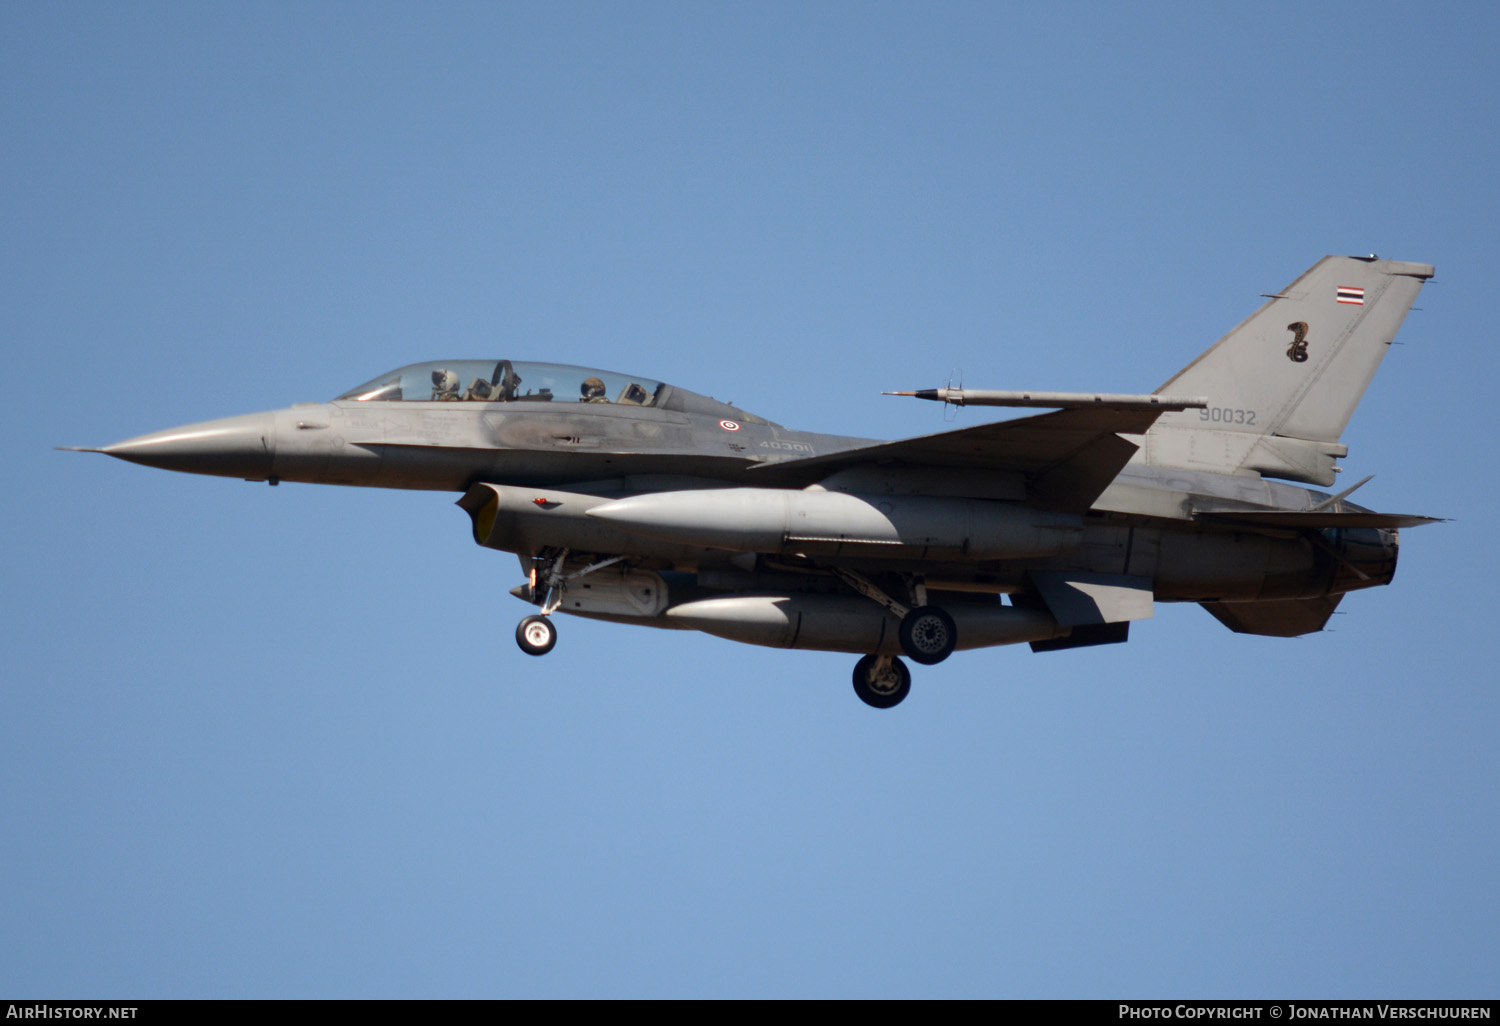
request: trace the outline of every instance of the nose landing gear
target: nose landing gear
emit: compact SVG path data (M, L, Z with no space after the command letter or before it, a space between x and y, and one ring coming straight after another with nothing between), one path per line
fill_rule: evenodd
M532 615L525 618L518 624L515 634L517 643L523 652L535 656L544 655L552 650L557 640L557 631L548 615Z
M557 631L549 616L561 605L563 589L568 578L563 573L569 551L566 547L555 553L547 552L533 558L533 568L530 575L530 589L529 598L537 593L540 578L542 589L539 614L527 616L518 624L515 635L518 646L528 655L541 656L551 651L557 640Z

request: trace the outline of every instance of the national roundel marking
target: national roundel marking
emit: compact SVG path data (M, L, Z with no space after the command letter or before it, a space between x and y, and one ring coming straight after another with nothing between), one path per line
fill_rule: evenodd
M718 425L723 429L731 432L740 430L740 425L736 422L729 420L721 420Z

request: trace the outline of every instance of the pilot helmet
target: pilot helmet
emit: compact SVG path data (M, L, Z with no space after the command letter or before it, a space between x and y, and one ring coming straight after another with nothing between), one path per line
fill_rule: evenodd
M457 374L449 370L440 368L432 371L431 378L435 393L456 392L459 386L459 380Z
M605 384L597 377L589 377L582 382L581 389L581 400L588 401L605 397Z

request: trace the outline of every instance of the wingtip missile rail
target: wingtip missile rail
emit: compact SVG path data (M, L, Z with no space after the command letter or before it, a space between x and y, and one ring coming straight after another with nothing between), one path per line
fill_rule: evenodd
M909 391L882 392L886 395L913 397L961 406L1035 407L1061 409L1090 407L1123 410L1148 409L1166 412L1208 407L1208 398L1176 396L965 389L959 388L938 388Z

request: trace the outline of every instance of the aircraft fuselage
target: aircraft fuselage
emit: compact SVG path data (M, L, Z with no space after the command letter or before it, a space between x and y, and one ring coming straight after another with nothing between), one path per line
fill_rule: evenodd
M1193 519L1194 510L1239 507L1284 510L1311 509L1328 494L1253 477L1130 466L1077 525L1060 550L1025 559L962 553L965 537L948 546L808 542L771 545L763 536L767 525L746 522L743 530L757 532L755 544L693 544L688 530L647 535L612 529L586 516L577 499L587 496L591 507L632 495L684 493L686 505L695 491L779 492L775 463L868 447L870 439L793 431L773 423L606 404L403 403L341 400L188 425L110 445L104 453L149 466L252 480L463 492L486 483L522 491L513 531L476 537L480 544L531 557L549 549L628 555L646 569L718 569L718 583L743 589L785 582L785 573L746 571L745 552L762 552L771 558L809 554L830 565L876 565L882 572L924 574L929 589L974 594L1015 594L1038 569L1150 578L1159 601L1259 601L1328 595L1388 583L1394 572L1398 536L1394 530L1353 529L1337 540L1364 578L1295 531L1287 537L1206 525ZM933 507L937 520L956 516L940 504L964 501L990 507L993 518L1028 514L1011 481L977 472L950 471L935 475L866 475L841 488L882 515L881 501ZM681 514L686 523L723 524L722 510L708 510L699 518L690 506ZM570 500L547 508L530 500L547 496L552 488Z

